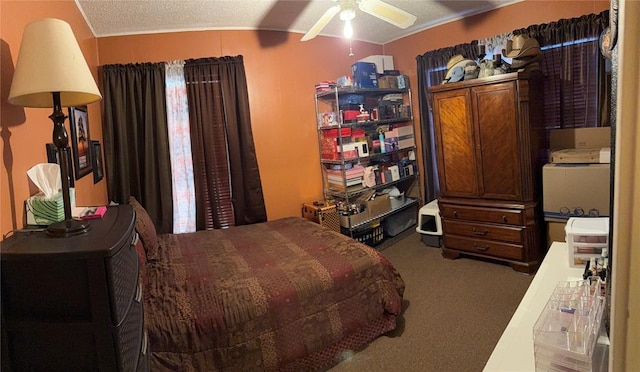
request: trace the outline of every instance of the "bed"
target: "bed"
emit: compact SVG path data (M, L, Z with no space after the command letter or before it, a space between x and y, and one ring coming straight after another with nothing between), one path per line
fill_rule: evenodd
M394 329L401 312L404 283L398 272L381 253L345 236L302 218L295 217L219 230L201 231L183 234L156 234L148 217L145 223L142 207L133 205L137 212L136 225L143 244L141 279L143 284L145 319L151 350L151 371L293 371L326 370L379 336Z

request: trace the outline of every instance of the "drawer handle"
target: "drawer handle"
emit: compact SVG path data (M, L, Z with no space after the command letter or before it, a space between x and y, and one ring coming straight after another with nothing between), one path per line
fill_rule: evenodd
M138 285L136 293L135 300L136 302L140 303L142 298L142 287L141 283L138 283Z
M147 352L148 338L148 334L146 330L145 330L144 334L143 341L141 349L142 349L141 352L143 356L145 356Z
M458 218L458 212L457 211L453 211L453 216L454 218Z
M473 233L478 236L485 236L489 231L485 229L486 230L480 231L475 229L477 228L472 228Z
M134 246L138 243L139 239L139 234L136 232L133 237L132 240L131 245Z
M490 248L489 245L483 246L485 247L480 246L476 243L474 243L474 247L476 250L483 251L483 252L488 250Z
M509 222L508 221L508 219L506 215L503 215L502 217L502 221L505 223Z

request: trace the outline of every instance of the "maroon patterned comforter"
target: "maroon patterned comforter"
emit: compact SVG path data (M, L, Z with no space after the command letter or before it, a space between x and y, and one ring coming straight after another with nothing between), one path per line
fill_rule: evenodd
M404 283L394 267L377 251L302 218L287 218L265 223L227 229L175 235L159 235L159 256L147 264L144 281L145 321L152 351L151 370L190 371L323 370L340 361L342 353L360 348L378 336L395 328L396 316L400 313Z

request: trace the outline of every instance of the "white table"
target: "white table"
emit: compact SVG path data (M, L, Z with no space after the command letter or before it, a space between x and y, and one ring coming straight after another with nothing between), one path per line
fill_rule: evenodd
M512 372L519 371L535 371L535 365L533 339L533 327L535 323L559 281L569 281L582 280L583 268L574 268L569 266L567 246L565 242L554 242L550 248L523 298L493 351L484 369L487 372L492 371L501 372L508 371Z

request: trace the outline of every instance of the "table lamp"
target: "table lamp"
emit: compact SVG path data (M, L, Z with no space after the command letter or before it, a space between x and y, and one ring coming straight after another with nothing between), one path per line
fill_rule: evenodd
M11 86L8 101L12 104L25 107L44 108L53 108L53 112L49 117L53 123L53 142L57 149L60 166L65 220L48 226L47 233L54 237L66 237L84 233L91 228L88 222L72 218L71 212L69 170L67 154L69 150L67 133L64 122L67 117L61 108L85 105L102 99L100 93L69 24L59 19L47 18L30 23L25 28Z

